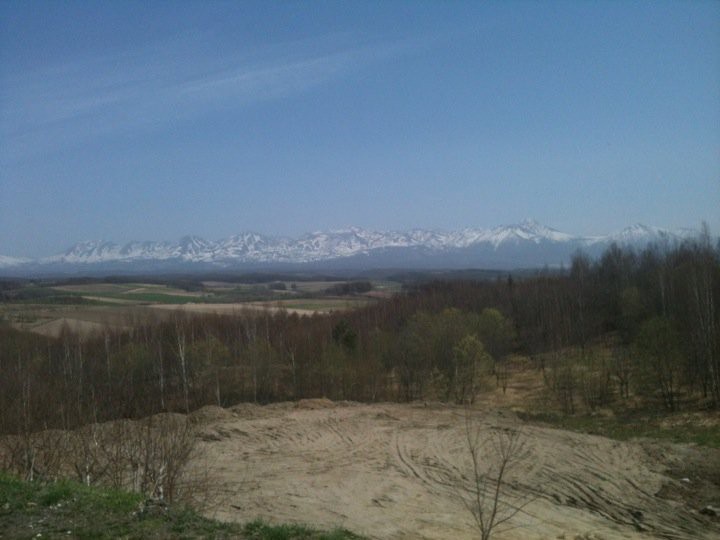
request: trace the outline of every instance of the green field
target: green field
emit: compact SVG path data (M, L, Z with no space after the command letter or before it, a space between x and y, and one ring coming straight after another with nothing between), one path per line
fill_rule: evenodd
M61 295L68 294L93 300L98 299L112 299L135 303L181 303L203 301L205 297L215 296L210 293L189 292L185 290L162 285L135 283L127 284L95 284L52 287L48 289Z
M670 415L655 413L635 413L614 416L588 415L564 415L557 413L536 413L519 413L518 415L522 420L547 424L561 429L589 434L598 435L618 440L626 440L642 438L658 439L676 443L689 443L716 448L720 448L720 420L716 423L704 424L687 418L682 415L676 415L675 419Z

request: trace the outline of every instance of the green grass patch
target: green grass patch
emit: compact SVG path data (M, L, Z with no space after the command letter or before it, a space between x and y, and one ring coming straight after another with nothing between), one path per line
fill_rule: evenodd
M693 443L698 445L716 448L720 448L720 428L716 426L710 426L687 423L680 423L669 427L661 424L669 416L643 414L623 415L613 417L586 415L565 415L554 413L544 413L520 413L519 417L523 420L548 424L554 427L570 431L603 436L618 440L628 440L640 438L648 438L668 441L678 443Z
M50 483L24 482L0 472L0 529L3 533L3 537L16 538L49 537L92 538L108 539L113 538L242 538L242 526L209 520L186 508L172 506L162 507L157 511L148 512L143 509L143 497L137 494L85 486L76 482L65 480Z
M151 293L113 293L103 292L92 294L99 298L110 298L142 303L183 304L193 302L198 303L207 301L206 298L195 296L182 296L173 294Z
M338 529L328 532L319 531L303 525L290 524L276 525L271 525L261 521L254 521L245 525L243 532L248 540L360 540L363 538L343 529Z

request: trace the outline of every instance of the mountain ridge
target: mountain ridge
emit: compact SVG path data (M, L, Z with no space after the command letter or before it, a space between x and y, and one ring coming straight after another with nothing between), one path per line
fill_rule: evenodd
M406 231L377 231L354 227L308 233L296 238L265 235L255 232L243 232L215 241L207 240L195 235L187 235L176 241L133 241L121 244L109 241L83 241L56 255L33 259L0 256L0 269L56 267L149 264L206 265L219 268L229 268L246 265L272 264L306 265L327 262L356 261L371 264L373 259L384 261L381 265L396 264L409 256L419 264L423 259L441 265L444 257L452 266L467 264L483 265L484 260L492 267L499 265L520 266L531 265L564 264L573 251L583 249L595 252L613 243L633 246L665 241L680 241L698 233L689 229L669 230L636 223L616 233L600 236L584 236L568 234L528 219L519 223L488 228L468 228L452 231L413 229ZM532 257L523 255L532 252Z

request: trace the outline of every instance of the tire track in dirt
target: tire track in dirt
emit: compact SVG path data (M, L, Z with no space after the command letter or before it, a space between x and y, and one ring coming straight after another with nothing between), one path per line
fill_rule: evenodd
M640 532L646 531L654 537L671 538L700 538L703 533L703 520L693 519L691 515L682 520L677 520L679 508L655 496L667 478L647 467L648 459L640 446L620 443L601 438L563 432L555 430L535 432L533 439L539 440L545 439L545 447L550 446L548 435L559 435L560 440L553 444L556 459L546 462L540 476L543 495L548 496L561 505L588 510L608 520Z
M471 517L461 500L464 485L472 480L464 410L451 407L388 404L331 406L303 410L288 404L271 408L233 408L237 412L204 423L203 451L214 476L228 486L228 502L215 508L213 514L224 519L245 521L259 517L273 521L300 521L328 528L340 525L373 538L463 539L476 537ZM505 496L530 503L512 522L518 528L496 538L557 538L592 533L603 539L639 538L708 539L720 537L718 526L685 510L680 504L654 496L669 480L662 466L638 444L623 443L603 438L525 425L507 413L474 412L473 429L479 429L482 440L491 440L492 434L504 429L520 429L526 442L526 452L509 471Z

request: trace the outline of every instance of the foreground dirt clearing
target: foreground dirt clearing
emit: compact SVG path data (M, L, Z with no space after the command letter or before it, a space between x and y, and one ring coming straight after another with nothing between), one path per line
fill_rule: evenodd
M196 467L206 469L221 488L217 505L208 512L221 519L244 521L260 517L273 522L299 521L327 528L341 526L373 538L469 539L479 537L460 497L463 478L471 473L463 409L443 406L383 404L379 405L335 404L322 399L261 407L243 404L227 410L209 406L193 414L201 421L202 452ZM703 515L682 500L683 482L667 475L669 463L682 463L688 452L699 452L691 447L618 442L609 439L521 424L510 412L477 411L476 424L488 438L499 429L521 429L529 451L509 472L512 494L528 495L533 501L511 521L515 528L499 534L495 538L605 538L720 538L720 522ZM717 451L701 449L703 458L717 459Z

